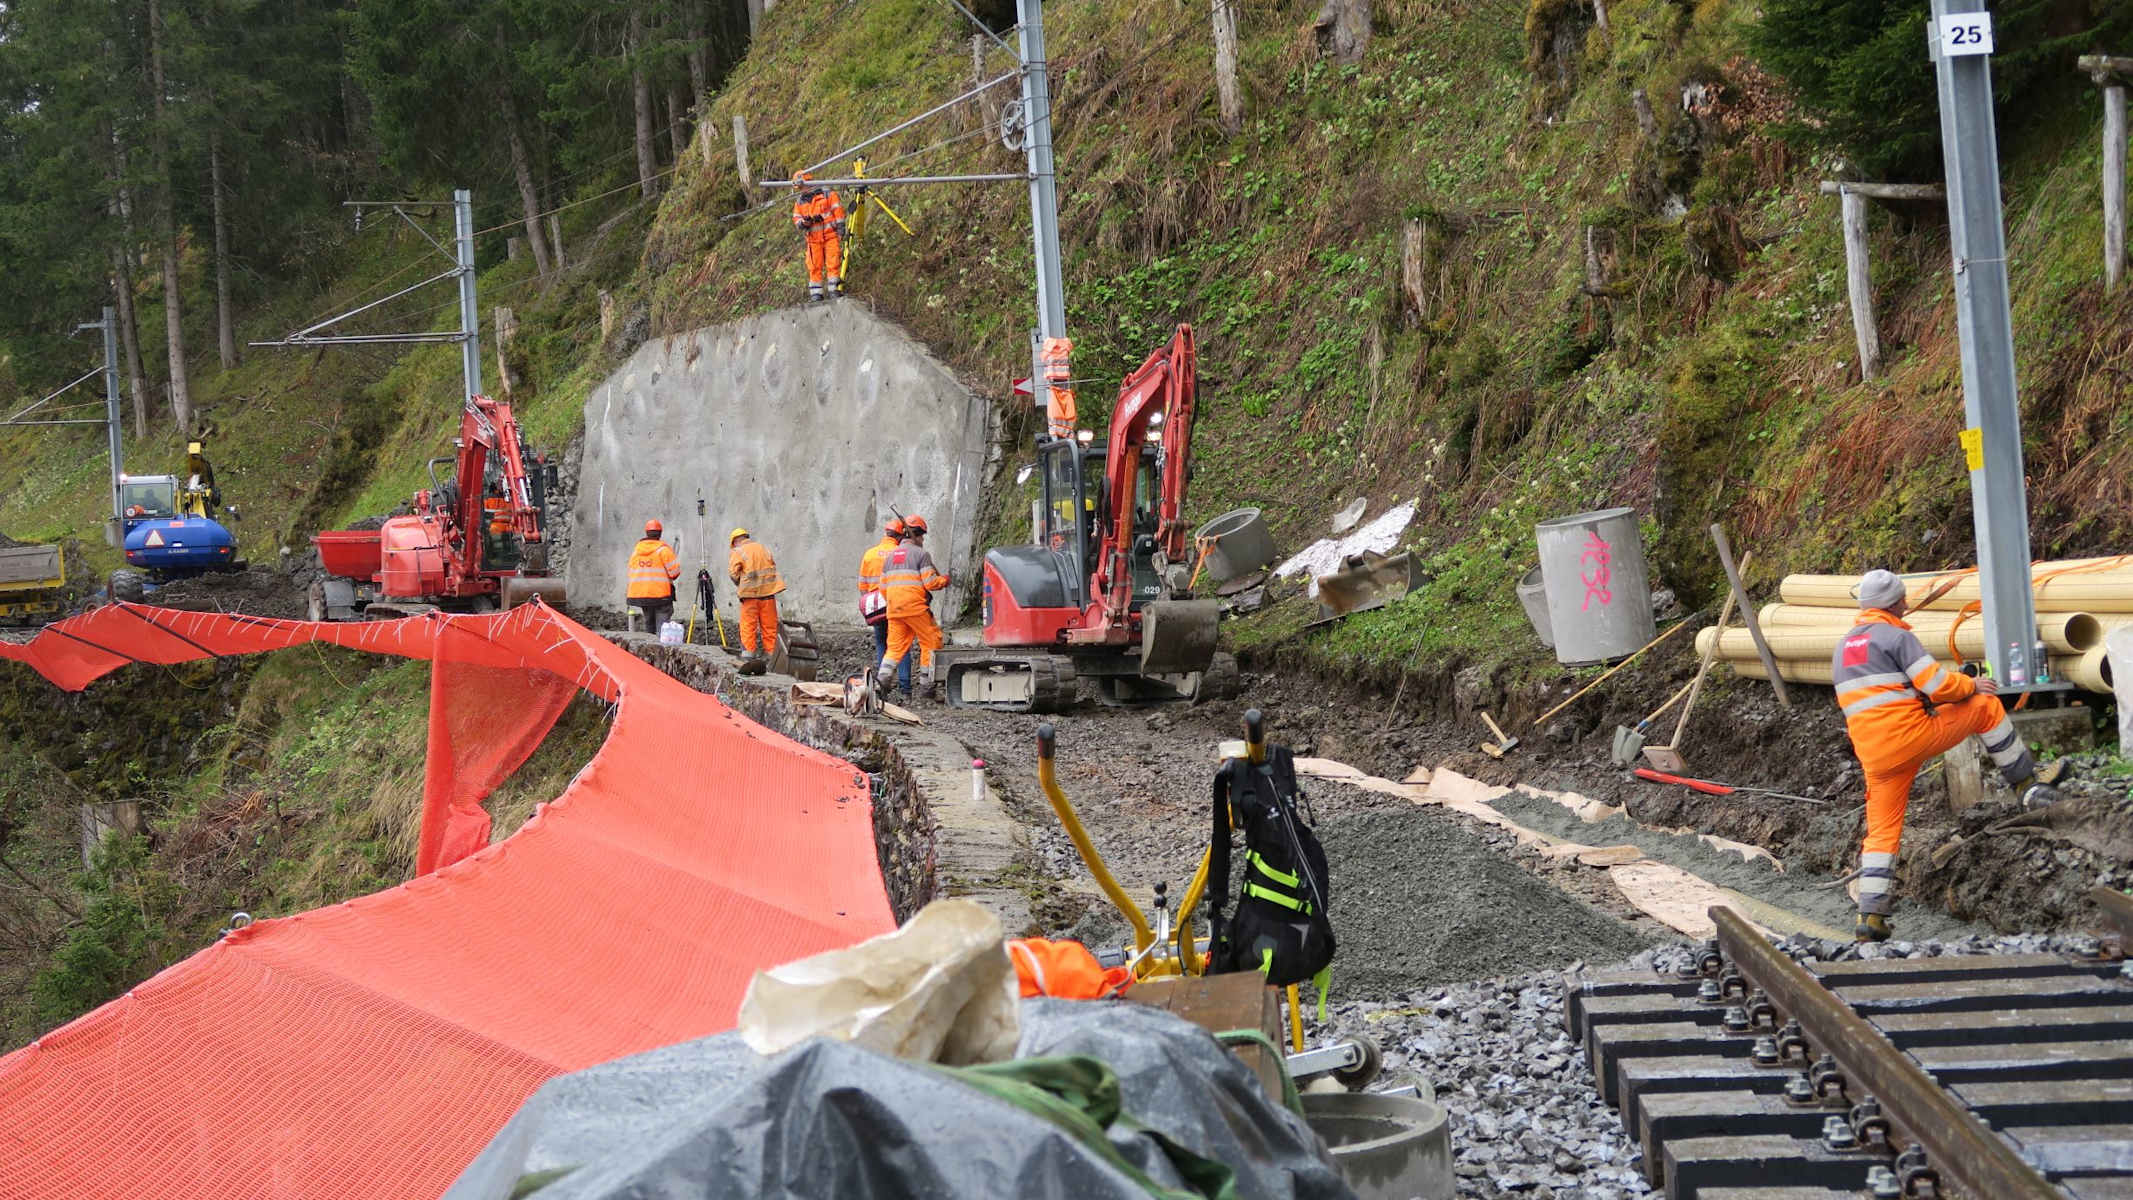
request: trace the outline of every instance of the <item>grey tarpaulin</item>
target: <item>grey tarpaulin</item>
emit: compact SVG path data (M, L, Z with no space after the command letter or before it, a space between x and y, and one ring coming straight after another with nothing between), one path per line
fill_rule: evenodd
M641 1054L549 1081L528 1102L448 1191L446 1200L505 1200L527 1175L573 1167L534 1193L541 1200L744 1197L920 1196L949 1200L1025 1197L1066 1200L1146 1200L1145 1190L1063 1130L931 1067L820 1039L765 1060L727 1034ZM1122 1002L1038 1000L1023 1001L1021 1056L1089 1055L1117 1071L1125 1113L1180 1148L1230 1166L1243 1197L1273 1200L1353 1200L1321 1144L1301 1120L1264 1094L1252 1072L1196 1026L1159 1010ZM1164 1186L1185 1187L1157 1139L1124 1122L1109 1137L1123 1158Z

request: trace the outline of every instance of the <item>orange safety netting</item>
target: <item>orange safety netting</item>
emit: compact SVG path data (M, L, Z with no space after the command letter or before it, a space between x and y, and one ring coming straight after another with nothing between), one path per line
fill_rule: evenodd
M0 1197L437 1196L534 1089L549 1076L731 1027L751 972L894 928L877 861L866 778L848 764L764 729L553 611L535 604L498 615L336 625L114 605L48 627L30 643L0 649L72 691L129 662L167 663L323 642L433 661L431 740L421 858L441 866L387 891L237 930L108 1004L0 1060ZM488 846L480 799L533 750L577 688L617 704L608 740L564 792L506 840Z

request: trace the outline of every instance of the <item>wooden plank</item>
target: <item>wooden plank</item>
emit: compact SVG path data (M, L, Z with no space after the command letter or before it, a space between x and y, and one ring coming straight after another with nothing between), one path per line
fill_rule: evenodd
M1240 972L1208 976L1164 977L1138 982L1124 994L1128 1000L1168 1011L1214 1033L1243 1028L1260 1028L1277 1047L1283 1043L1277 989L1265 986L1257 974ZM1261 1046L1245 1045L1231 1048L1257 1074L1268 1094L1278 1100L1282 1093L1280 1068Z

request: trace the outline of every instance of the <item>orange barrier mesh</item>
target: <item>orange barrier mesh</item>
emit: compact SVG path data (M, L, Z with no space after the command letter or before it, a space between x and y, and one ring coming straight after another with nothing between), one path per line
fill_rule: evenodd
M609 739L568 788L511 837L451 862L450 847L472 841L463 827L442 820L435 831L439 868L392 889L236 931L108 1004L0 1060L0 1197L416 1197L438 1195L546 1077L730 1027L752 971L884 932L895 926L876 860L867 780L850 765L766 730L551 610L534 604L500 615L334 625L112 605L49 627L28 645L0 645L0 657L24 662L71 691L123 665L265 651L317 641L444 662L435 670L454 778L425 796L456 820L507 772L531 750L574 688L617 702Z

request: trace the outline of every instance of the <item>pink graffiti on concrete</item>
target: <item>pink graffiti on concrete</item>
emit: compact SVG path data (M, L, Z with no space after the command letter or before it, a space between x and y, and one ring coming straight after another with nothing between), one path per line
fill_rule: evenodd
M1587 591L1580 611L1589 610L1595 600L1604 607L1612 603L1610 579L1611 546L1594 530L1588 530L1588 539L1581 553L1581 567L1588 567L1580 574Z

